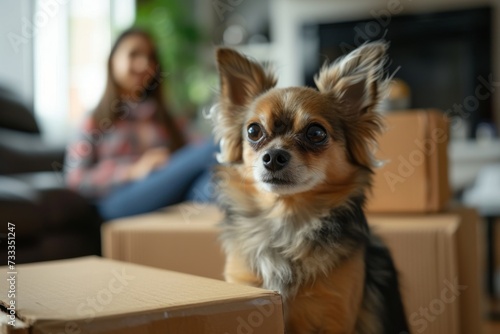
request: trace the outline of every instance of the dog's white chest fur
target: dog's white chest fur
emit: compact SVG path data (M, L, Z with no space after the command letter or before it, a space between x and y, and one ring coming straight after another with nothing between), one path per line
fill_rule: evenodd
M231 238L224 238L226 250L230 255L237 248L243 259L255 274L262 278L262 287L280 292L284 298L290 297L296 293L298 287L305 282L315 277L316 274L322 272L326 273L339 258L329 250L325 250L314 243L315 235L322 225L320 218L286 216L276 217L271 213L257 218L249 218L241 217L225 228L227 232L231 233ZM230 232L234 228L237 233ZM307 222L301 221L306 218Z

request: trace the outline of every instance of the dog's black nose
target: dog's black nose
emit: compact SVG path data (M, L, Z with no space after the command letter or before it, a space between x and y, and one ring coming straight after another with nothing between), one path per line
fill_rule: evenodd
M265 168L271 171L278 171L284 168L288 163L291 157L289 153L281 149L271 149L264 154L262 159L264 164Z

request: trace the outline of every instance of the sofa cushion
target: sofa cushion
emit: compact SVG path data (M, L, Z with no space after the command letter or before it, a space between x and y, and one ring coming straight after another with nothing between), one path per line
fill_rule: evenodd
M39 172L11 175L17 180L23 182L31 187L37 192L39 199L38 203L43 208L47 229L60 230L82 230L94 229L96 224L101 223L94 205L87 199L76 192L66 187L62 173L58 172Z
M11 92L0 87L0 127L31 133L40 133L40 130L35 119L32 112Z
M39 172L4 176L0 176L0 220L9 221L16 224L16 230L21 237L28 237L42 233L51 233L55 231L98 231L100 219L94 206L76 192L66 188L61 173L53 172Z
M27 173L31 172L61 170L65 149L65 145L55 145L44 142L39 134L32 134L6 129L0 127L0 174Z
M46 222L40 203L39 193L25 182L6 176L0 176L0 221L13 223L16 227L16 235L27 236L37 235L42 229Z

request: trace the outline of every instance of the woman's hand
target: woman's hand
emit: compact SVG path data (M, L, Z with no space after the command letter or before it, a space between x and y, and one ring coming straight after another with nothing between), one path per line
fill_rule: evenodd
M134 164L130 166L128 173L128 180L137 180L141 179L145 177L153 171L167 162L170 156L170 153L168 149L162 147L150 149L143 154Z

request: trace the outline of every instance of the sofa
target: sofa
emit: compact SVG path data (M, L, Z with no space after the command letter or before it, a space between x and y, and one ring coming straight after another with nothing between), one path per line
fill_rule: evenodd
M15 237L15 264L58 259L89 255L100 255L100 240L99 227L102 221L93 205L77 193L65 187L62 172L65 144L57 145L50 145L45 142L32 111L19 100L12 92L0 88L0 224L0 264L5 265L7 261L8 250L7 237ZM15 235L7 233L14 231Z

